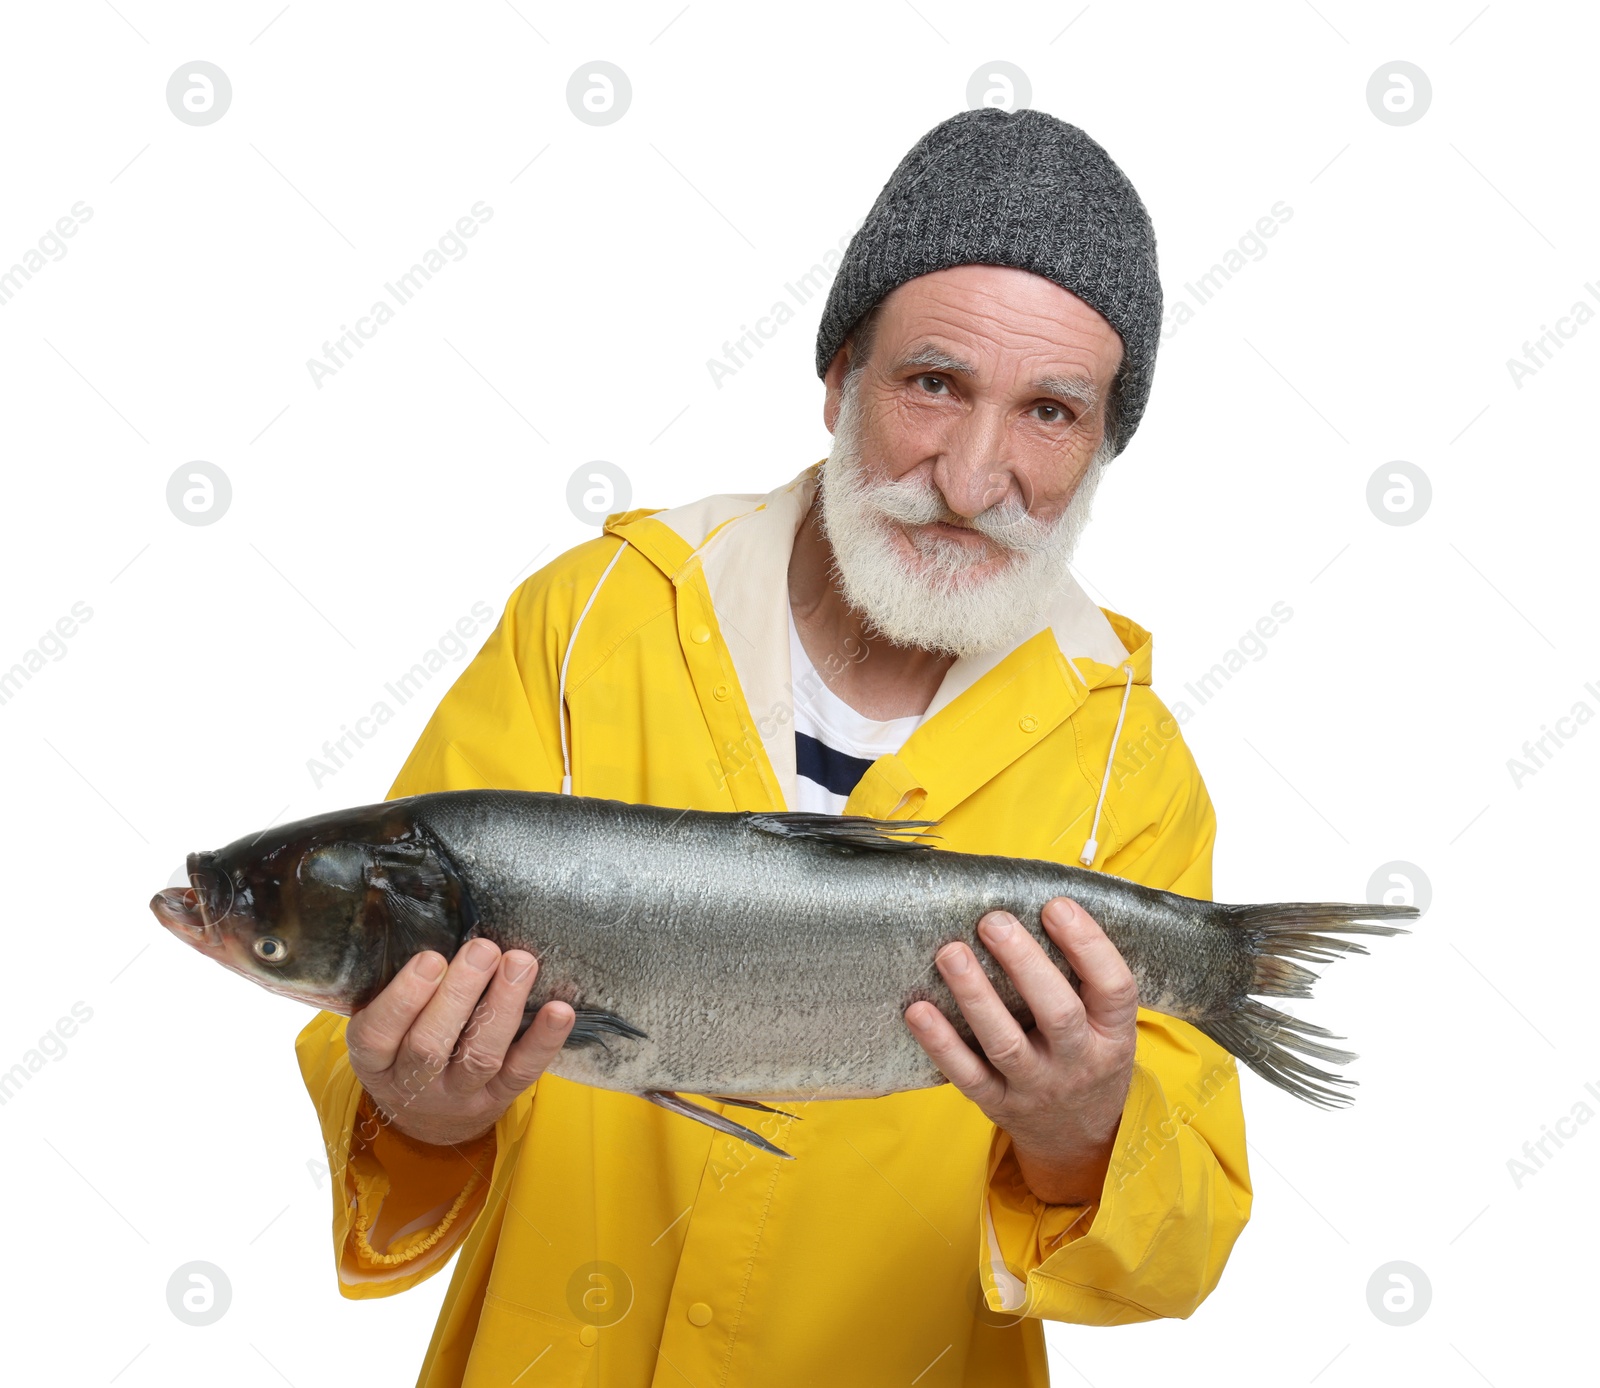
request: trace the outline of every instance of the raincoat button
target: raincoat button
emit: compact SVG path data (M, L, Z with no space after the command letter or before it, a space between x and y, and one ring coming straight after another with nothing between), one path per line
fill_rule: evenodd
M691 629L690 635L695 644L703 644L709 641L711 634L709 627L703 624L698 624Z
M697 1302L690 1305L687 1312L688 1319L696 1326L703 1327L711 1322L713 1315L712 1308L704 1302Z
M729 697L730 691L728 685L724 684L719 684L714 687L713 692L714 698L720 701L726 701Z
M585 1346L593 1346L597 1341L599 1336L596 1327L592 1325L585 1325L579 1332L580 1343Z
M1027 733L1031 733L1038 729L1039 723L1038 719L1031 715L1023 716L1019 721L1019 726L1021 730Z

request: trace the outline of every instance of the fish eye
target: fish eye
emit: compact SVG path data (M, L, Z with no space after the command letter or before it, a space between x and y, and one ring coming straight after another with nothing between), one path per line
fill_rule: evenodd
M285 962L288 954L288 945L279 937L264 934L254 942L253 949L257 957L268 963L279 964Z

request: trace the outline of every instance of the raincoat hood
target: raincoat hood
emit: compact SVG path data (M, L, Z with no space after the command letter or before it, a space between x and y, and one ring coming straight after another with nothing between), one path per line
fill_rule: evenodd
M637 509L608 517L604 529L632 545L680 589L692 577L704 583L718 632L752 715L784 805L794 804L796 770L793 731L783 713L794 705L788 643L788 567L796 535L815 498L824 464L821 460L766 494L720 494L665 510ZM1075 707L1091 689L1150 683L1151 636L1121 615L1100 610L1071 575L1032 635L1010 650L1001 648L960 657L951 666L924 715L925 723L959 702L987 676L1019 652L1058 679L1061 699ZM1098 811L1079 860L1093 862ZM1100 803L1113 759L1110 746L1103 751ZM622 554L620 549L602 576L603 583ZM916 813L929 813L928 804L918 799Z

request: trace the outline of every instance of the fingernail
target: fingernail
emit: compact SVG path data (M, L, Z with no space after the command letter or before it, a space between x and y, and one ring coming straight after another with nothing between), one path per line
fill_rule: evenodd
M512 984L519 983L534 962L532 955L522 951L511 951L504 956L505 980Z
M984 918L983 924L985 932L989 937L997 941L1005 941L1010 937L1015 923L1013 918L1007 914L1000 912L994 912Z
M437 953L430 951L418 956L416 971L419 977L426 981L433 982L438 980L445 971L446 965L444 959Z
M493 943L485 939L480 938L472 941L466 948L465 957L469 966L480 971L488 970L498 959L499 951Z
M937 957L948 971L958 974L964 974L969 968L966 951L956 946L951 946Z

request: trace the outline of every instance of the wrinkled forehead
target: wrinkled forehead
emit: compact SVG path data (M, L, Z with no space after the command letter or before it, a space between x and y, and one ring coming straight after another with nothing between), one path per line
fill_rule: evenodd
M873 334L875 348L899 352L916 348L928 340L968 359L981 371L1038 371L1048 375L1081 375L1098 384L1108 384L1123 362L1123 339L1102 314L1077 295L1030 271L995 265L962 265L934 271L901 283L880 302Z

